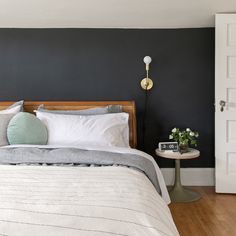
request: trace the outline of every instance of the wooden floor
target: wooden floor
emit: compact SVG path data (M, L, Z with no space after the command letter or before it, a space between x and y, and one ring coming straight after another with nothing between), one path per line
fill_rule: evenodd
M236 195L228 194L216 194L213 187L191 187L202 194L202 198L198 201L190 203L171 203L170 208L175 222L181 236L236 236Z

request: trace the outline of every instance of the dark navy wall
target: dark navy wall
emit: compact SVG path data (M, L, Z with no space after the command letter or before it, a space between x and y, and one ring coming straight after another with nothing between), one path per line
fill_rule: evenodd
M154 82L154 86L149 95L147 121L147 130L145 138L146 151L153 155L158 142L168 140L168 134L171 129L176 126L183 128L188 127L200 131L199 148L202 153L201 158L183 162L183 166L206 167L214 167L214 28L202 28L201 29L145 30L101 29L0 29L0 100L16 100L20 99L31 100L136 100L139 129L139 147L143 149L141 127L145 93L140 87L140 81L145 75L143 57L148 54L152 59L150 75ZM158 163L163 167L173 166L173 160L157 159Z

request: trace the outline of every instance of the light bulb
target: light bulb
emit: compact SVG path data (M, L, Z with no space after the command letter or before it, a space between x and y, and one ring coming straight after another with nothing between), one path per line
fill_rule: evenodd
M152 60L150 56L145 56L143 60L146 65L149 65L150 64Z

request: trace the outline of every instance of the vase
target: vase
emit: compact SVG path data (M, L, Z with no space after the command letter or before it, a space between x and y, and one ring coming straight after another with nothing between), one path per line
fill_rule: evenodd
M180 153L187 153L189 151L189 147L188 144L179 144L179 149Z

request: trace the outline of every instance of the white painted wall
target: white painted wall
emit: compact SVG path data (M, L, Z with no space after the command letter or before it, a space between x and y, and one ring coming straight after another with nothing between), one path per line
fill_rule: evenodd
M60 27L83 28L180 28L205 27L214 26L214 14L218 12L236 12L236 0L148 0L0 0L0 28L4 27L23 28L53 28Z
M214 186L215 184L215 169L213 168L181 168L181 179L182 185L189 186ZM166 185L170 186L174 184L175 174L175 169L173 168L162 168L161 170L163 174L165 181Z

